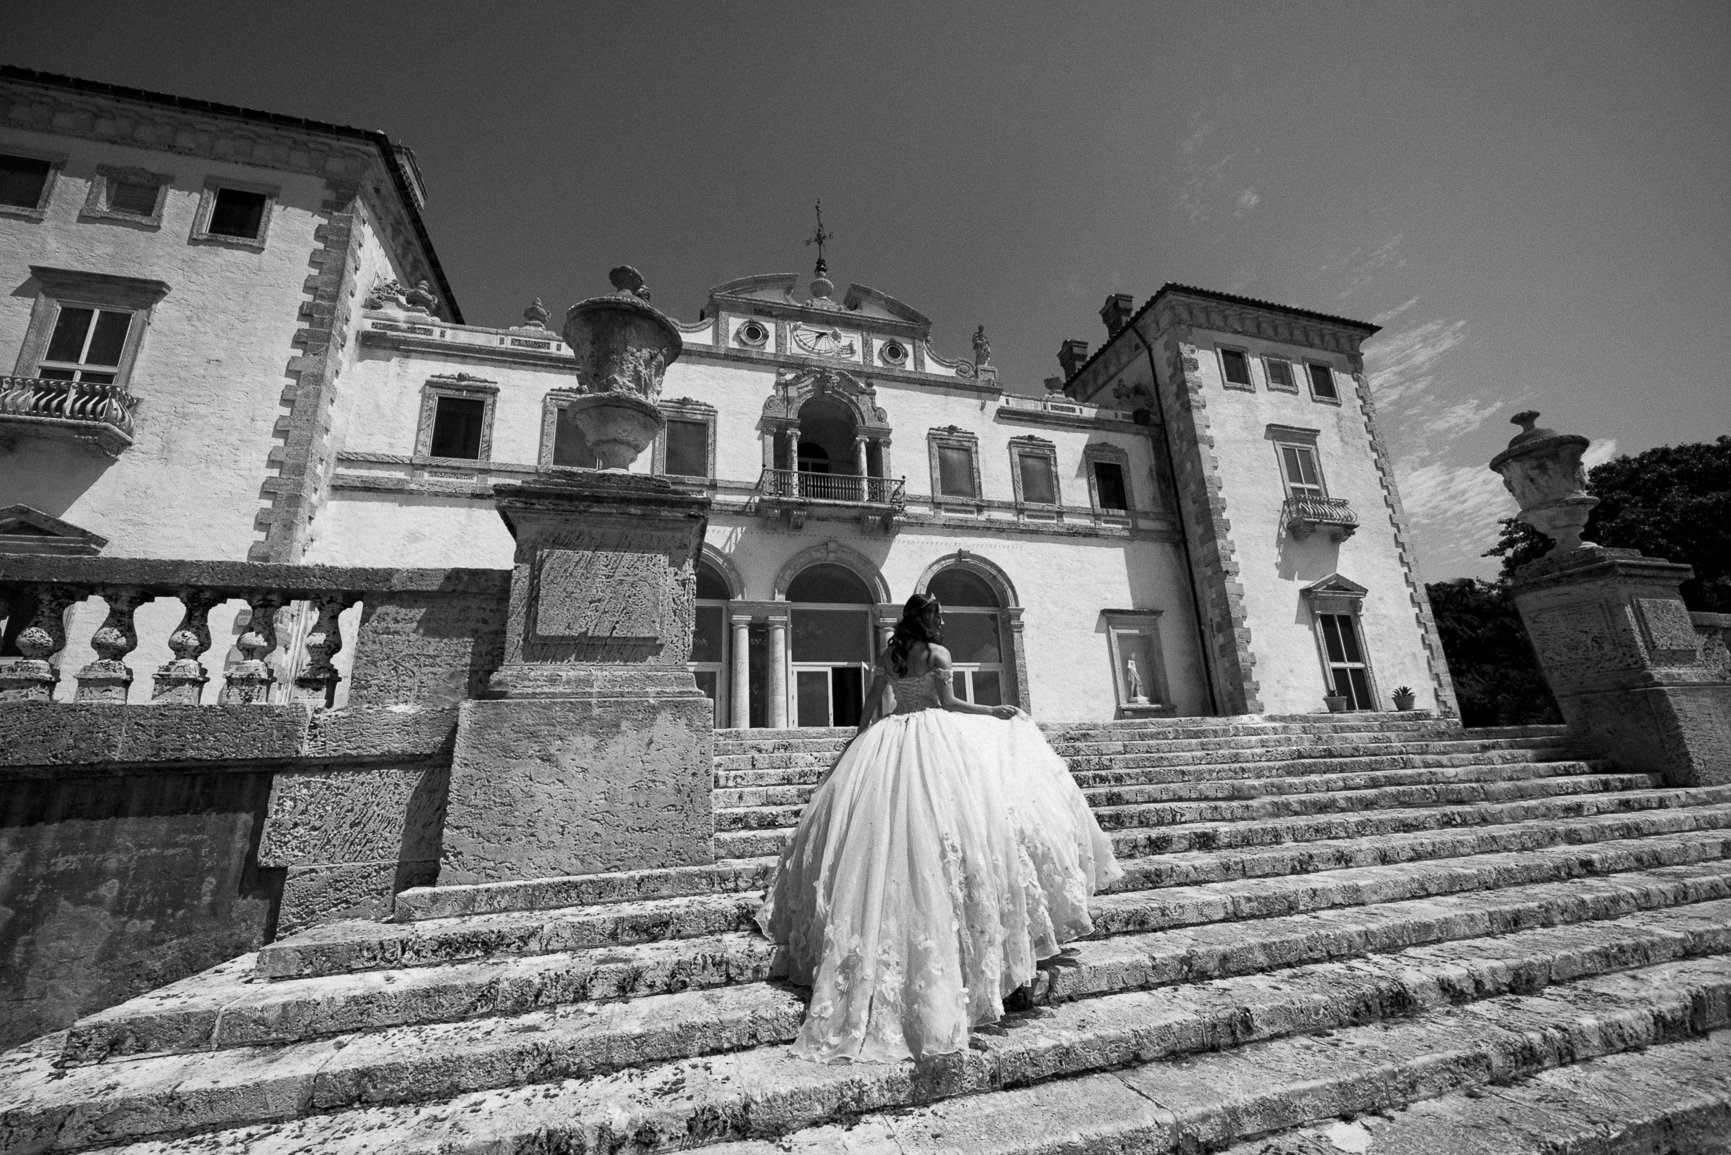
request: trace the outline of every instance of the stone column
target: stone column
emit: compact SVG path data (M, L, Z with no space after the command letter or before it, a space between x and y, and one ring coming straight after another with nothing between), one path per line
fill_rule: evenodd
M855 435L853 446L854 472L861 480L857 483L859 487L859 500L865 500L869 499L869 484L865 479L868 474L866 440L863 435Z
M787 644L789 616L786 610L768 616L767 663L768 727L772 729L788 728L787 695L788 652Z
M1528 564L1514 575L1511 585L1516 605L1566 723L1593 753L1613 759L1623 770L1662 774L1669 785L1731 785L1731 685L1701 659L1697 632L1677 588L1692 575L1689 567L1643 556L1636 551L1586 546Z
M731 648L730 697L730 720L733 728L746 729L750 724L749 636L751 614L730 614L730 622L732 629Z
M1521 507L1521 517L1555 542L1549 554L1514 573L1510 590L1553 694L1576 739L1591 753L1614 760L1623 770L1659 774L1673 786L1731 784L1731 683L1703 658L1701 640L1678 589L1691 575L1690 567L1581 541L1581 532L1597 499L1588 494L1581 460L1589 439L1535 427L1538 414L1529 410L1512 419L1524 428L1491 463Z
M657 407L664 369L682 350L676 325L650 306L640 275L623 265L610 274L617 292L572 306L562 333L573 351L580 392L568 408L607 469L494 487L495 502L516 543L502 664L482 699L463 702L453 756L439 885L452 885L713 863L713 707L687 668L695 619L696 568L711 500L660 478L624 472L665 424Z

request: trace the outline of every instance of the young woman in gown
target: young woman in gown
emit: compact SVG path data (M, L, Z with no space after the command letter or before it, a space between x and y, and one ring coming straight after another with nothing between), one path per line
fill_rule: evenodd
M955 698L937 599L917 594L909 600L872 681L859 731L815 791L782 858L756 921L773 941L788 946L790 980L813 991L794 1054L817 1061L894 1061L964 1050L972 1026L1001 1018L1004 998L1035 977L1037 962L1092 932L1087 897L1122 874L1110 846L1065 766L1027 715L1011 706L982 707ZM893 692L893 709L885 716L885 689Z

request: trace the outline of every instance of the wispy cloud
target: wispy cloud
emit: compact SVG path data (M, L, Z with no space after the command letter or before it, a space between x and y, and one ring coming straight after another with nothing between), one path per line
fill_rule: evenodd
M1467 329L1464 320L1431 320L1403 331L1379 333L1366 348L1366 367L1371 377L1380 407L1392 406L1409 399L1416 401L1419 395L1429 395L1437 382L1443 358L1467 339ZM1401 306L1397 312L1403 312L1409 306Z
M1380 326L1384 326L1397 317L1408 311L1417 304L1420 298L1416 296L1391 309L1379 313L1372 318L1372 323Z
M1176 206L1195 227L1221 216L1242 219L1256 210L1263 200L1262 182L1255 170L1253 151L1247 159L1239 150L1224 152L1214 144L1216 123L1193 113L1190 123L1191 131L1181 145L1181 168L1187 175L1176 197Z
M1588 469L1604 463L1618 456L1617 449L1617 442L1615 438L1594 439L1582 456L1583 463Z

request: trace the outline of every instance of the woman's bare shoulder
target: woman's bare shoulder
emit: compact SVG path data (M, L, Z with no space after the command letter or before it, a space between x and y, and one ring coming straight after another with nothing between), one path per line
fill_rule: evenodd
M947 648L938 644L929 645L930 663L931 667L949 667L952 663L951 655Z

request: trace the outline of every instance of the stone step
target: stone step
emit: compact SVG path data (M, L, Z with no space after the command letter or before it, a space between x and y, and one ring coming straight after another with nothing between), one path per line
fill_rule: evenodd
M1447 782L1406 786L1384 786L1355 790L1314 790L1302 793L1219 800L1153 802L1127 805L1094 805L1094 812L1102 829L1110 830L1207 822L1242 822L1273 818L1372 809L1502 802L1523 799L1634 790L1658 786L1658 777L1646 774L1591 773L1592 763L1555 763L1549 765L1572 768L1572 772L1560 777L1514 779L1509 781ZM721 808L714 813L717 833L796 826L804 805Z
M1613 1001L1633 976L1614 976L1532 997L1508 996L1391 1025L1379 1023L1275 1040L1212 1054L939 1101L916 1109L868 1114L787 1133L774 1140L748 1139L703 1146L706 1155L887 1155L965 1151L971 1155L1079 1155L1101 1152L1149 1154L1222 1150L1230 1155L1724 1155L1731 1130L1731 1030L1699 1031L1723 1018L1717 1009L1696 1013L1682 1006L1683 991L1665 991L1621 1009ZM1609 1005L1610 1018L1597 1020L1594 1007ZM454 1152L481 1148L457 1142Z
M1284 916L1333 908L1361 906L1675 866L1716 863L1731 857L1731 829L1634 839L1605 841L1583 847L1567 845L1422 862L1351 868L1300 875L1108 893L1096 896L1089 905L1097 937Z
M511 957L613 947L678 938L696 938L745 928L761 901L760 894L720 894L566 908L550 911L513 912L389 924L355 920L315 927L260 948L255 972L262 978L273 979L435 965L494 957Z
M1213 851L1185 851L1120 860L1126 874L1110 889L1124 891L1315 873L1349 868L1534 850L1563 844L1572 845L1731 828L1731 806L1705 806L1434 831L1426 830L1379 836L1322 840Z
M342 1033L542 1011L561 1005L756 982L786 974L780 952L754 931L630 947L260 983L250 972L252 955L83 1019L69 1028L59 1061L76 1065L143 1054L188 1052L298 1041ZM1731 945L1731 862L1551 883L1228 924L1161 931L1074 943L1035 980L1034 999L1049 1002L1399 950L1424 944L1682 907L1663 918L1649 917L1641 924L1647 932L1689 934L1695 954L1715 927Z
M1297 726L1252 725L1135 728L1127 726L1094 729L1045 726L1040 727L1055 748L1083 752L1238 750L1303 746L1314 742L1375 744L1396 741L1540 741L1561 744L1569 740L1564 727L1511 727L1468 729L1443 723L1430 723ZM753 740L729 740L717 734L715 756L727 759L793 754L835 754L854 736L848 731L799 731L798 736Z
M1222 1155L1336 1155L1353 1150L1385 1155L1724 1155L1731 1150L1731 1030L1641 1051L1614 1054L1528 1076L1515 1083L1474 1084L1438 1098L1416 1102L1396 1114L1368 1114L1350 1122L1340 1120L1234 1144ZM750 1148L709 1148L714 1155L746 1155ZM983 1150L1008 1155L1023 1149L993 1146ZM849 1152L871 1152L850 1135ZM789 1147L769 1145L776 1155L786 1155ZM901 1155L905 1148L889 1148L884 1155Z
M713 865L545 878L525 881L413 888L397 894L392 921L400 922L535 909L545 909L703 895L763 892L777 862L773 856L719 861Z
M1438 766L1439 758L1367 758L1358 763L1336 761L1294 765L1294 771L1286 776L1261 776L1262 766L1231 767L1234 777L1184 779L1174 770L1155 780L1108 784L1080 783L1092 805L1118 805L1149 801L1248 798L1272 795L1364 789L1384 785L1405 785L1469 781L1500 781L1583 773L1591 764L1575 760L1534 761L1531 751L1510 751L1503 757L1481 754L1462 756ZM804 804L815 790L815 785L785 785L715 790L714 797L717 810Z
M1581 756L1570 748L1547 744L1521 744L1522 739L1503 744L1474 742L1403 744L1380 746L1313 746L1308 748L1245 752L1245 758L1235 754L1223 760L1139 753L1069 758L1067 764L1080 784L1099 785L1121 782L1176 782L1254 776L1275 777L1366 769L1524 761L1578 760Z
M1344 839L1524 822L1545 821L1609 814L1715 805L1731 802L1731 786L1677 787L1461 806L1429 806L1316 815L1260 821L1220 821L1116 830L1109 833L1117 855L1122 859L1185 851L1265 846L1328 839ZM772 829L718 832L715 839L717 856L731 859L778 855L794 833L791 826Z
M1319 743L1313 739L1277 746L1261 745L1243 749L1211 750L1147 750L1131 744L1128 750L1079 751L1056 748L1073 772L1164 768L1182 774L1211 767L1218 768L1213 776L1233 776L1246 764L1302 766L1314 760L1407 756L1482 755L1519 751L1530 757L1576 757L1569 747L1541 738L1516 738L1493 740L1454 739L1417 741L1356 741L1348 743ZM838 751L826 751L716 756L716 786L751 785L753 781L732 782L727 775L822 769L835 761Z
M114 1066L75 1069L53 1082L22 1079L24 1099L9 1112L0 1145L26 1155L164 1135L169 1142L128 1148L132 1155L241 1149L260 1155L300 1152L594 1152L687 1150L752 1137L769 1139L857 1116L971 1096L953 1109L1007 1119L1013 1102L985 1093L1111 1071L1138 1099L1095 1114L1122 1127L1146 1119L1167 1128L1163 1149L1197 1150L1352 1110L1373 1110L1501 1077L1518 1077L1581 1060L1684 1040L1731 1025L1731 958L1712 956L1582 976L1536 993L1508 993L1527 976L1562 973L1537 947L1532 958L1475 971L1452 958L1433 962L1390 956L1038 1008L977 1033L969 1050L916 1064L805 1064L780 1046L758 1046L572 1079L559 1072L605 1053L603 1025L581 1040L575 1019L537 1037L482 1036L480 1054L404 1044L367 1055L380 1069L366 1069L329 1041L291 1073L269 1074L282 1055L261 1056L258 1069L231 1051L195 1072L179 1057L153 1080L142 1070L116 1085ZM798 1000L779 987L693 993L708 1001L734 1000L749 990L786 996L785 1011L797 1022ZM633 1045L613 1044L620 1062L634 1057L648 1031L634 1022ZM261 1125L209 1136L186 1133L250 1122ZM502 1089L457 1089L507 1077L514 1083ZM355 1106L330 1115L293 1118L310 1110L336 1110L345 1098ZM439 1100L435 1106L389 1101L400 1095ZM1616 947L1582 956L1607 962L1622 951ZM1018 1124L1049 1132L1048 1119L1023 1119ZM642 1014L649 998L617 1006Z
M1277 716L1192 717L1097 723L1038 723L1051 741L1117 741L1132 738L1170 738L1347 733L1358 732L1422 731L1469 736L1548 736L1560 739L1567 737L1567 727L1560 725L1532 725L1468 728L1425 712L1416 711L1401 713L1310 714ZM855 733L853 728L828 728L715 730L716 753L767 752L794 744L842 744Z
M1100 935L1140 932L1237 919L1247 919L1684 864L1706 862L1731 855L1731 831L1713 830L1448 859L1445 863L1399 863L1301 875L1097 895L1090 908ZM531 956L676 938L692 938L752 928L759 895L728 895L387 924L354 921L316 928L266 946L258 952L257 975L274 979L429 966L491 958Z

